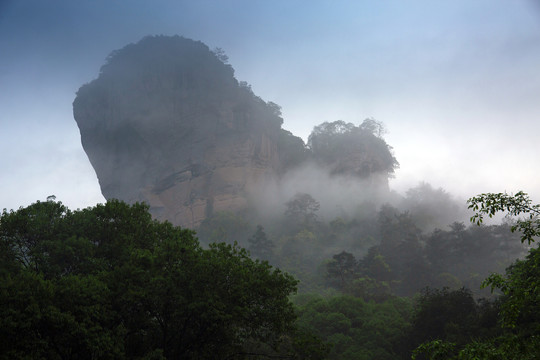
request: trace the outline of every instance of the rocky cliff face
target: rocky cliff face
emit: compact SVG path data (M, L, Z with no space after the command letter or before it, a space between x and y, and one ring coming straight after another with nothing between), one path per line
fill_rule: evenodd
M74 102L74 116L80 129L83 146L98 176L102 192L106 198L117 198L128 202L143 201L148 202L155 217L162 220L166 219L176 224L193 227L213 212L224 210L237 211L246 207L249 188L263 178L273 176L280 171L281 164L277 148L278 137L282 135L279 108L256 97L247 86L237 82L229 65L202 43L179 37L148 37L111 54L97 79L81 87Z
M320 151L307 150L302 140L281 128L280 107L255 96L247 84L238 82L234 77L234 71L220 51L211 51L202 43L180 37L146 37L136 44L131 44L111 54L102 68L98 78L80 88L73 104L74 116L80 130L82 144L97 174L102 192L106 199L116 198L128 202L143 201L149 204L153 216L160 220L168 220L177 225L196 227L207 217L218 211L240 212L249 208L249 195L252 189L261 189L261 184L280 177L288 170L311 159L331 169L335 173L349 173L387 182L388 170L374 174L372 163L380 163L367 148L376 149L369 144L382 141L382 151L374 151L393 158L386 143L369 132L365 133L366 141L359 137L353 137L355 145L344 148L331 144L341 144L343 135L335 130L337 123L326 124L317 134L324 144ZM352 165L349 170L340 167ZM391 163L387 169L393 170Z

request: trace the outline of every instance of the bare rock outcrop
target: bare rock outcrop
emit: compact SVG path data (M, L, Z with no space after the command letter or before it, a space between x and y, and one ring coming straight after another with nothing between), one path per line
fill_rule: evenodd
M206 45L185 38L160 36L147 38L110 54L97 79L81 87L73 104L75 119L79 127L83 146L97 174L104 198L116 198L129 202L146 201L155 217L179 225L194 227L215 211L238 211L247 207L249 188L263 178L276 176L283 166L277 149L278 143L287 134L281 129L282 119L277 105L265 102L253 94L249 86L236 80L232 69L220 51L210 51Z
M153 36L113 52L102 67L98 78L80 87L73 104L74 116L80 130L82 144L96 172L105 199L116 198L130 203L141 201L148 203L153 216L159 220L170 220L173 224L194 228L217 211L243 212L253 210L252 194L279 180L287 171L307 163L314 164L330 176L347 176L361 179L366 192L388 188L388 178L397 165L390 148L380 136L382 125L368 118L360 127L340 121L322 124L314 128L307 147L301 139L280 128L283 122L279 106L255 96L248 84L237 81L224 53L219 49L212 51L203 43L177 36Z

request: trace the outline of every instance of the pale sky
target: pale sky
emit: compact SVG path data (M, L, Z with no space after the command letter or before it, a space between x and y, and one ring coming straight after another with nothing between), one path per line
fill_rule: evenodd
M368 116L383 122L388 130L386 137L401 165L390 187L401 193L423 181L464 199L482 192L528 191L536 202L540 201L540 4L534 0L371 1L287 0L182 1L24 0L0 0L0 208L15 209L52 195L73 209L91 206L103 201L96 176L80 143L80 135L72 114L72 104L78 87L96 78L108 54L147 35L180 35L224 49L239 81L247 81L258 96L281 105L286 128L306 140L313 127L325 121L342 120L359 124Z

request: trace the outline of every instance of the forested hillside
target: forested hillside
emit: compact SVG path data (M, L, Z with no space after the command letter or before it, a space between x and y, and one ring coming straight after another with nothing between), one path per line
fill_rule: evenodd
M295 292L297 280L264 262L250 259L246 250L223 243L202 249L191 231L152 220L145 204L128 205L117 200L83 210L71 211L59 202L50 199L16 211L4 212L0 218L0 358L8 359L234 359L265 355L304 359L320 358L327 350L314 336L297 326L295 312L288 296Z
M518 241L520 235L509 231L513 223L509 218L503 224L480 227L459 221L450 221L444 226L438 225L452 216L460 217L459 205L442 189L437 190L426 184L422 184L408 192L407 196L395 199L396 205L385 204L378 206L372 201L361 203L352 214L342 211L342 216L330 217L319 216L320 204L313 195L299 192L281 206L281 215L274 218L262 218L253 213L240 216L233 213L221 212L205 220L196 233L203 245L218 241L237 242L252 254L292 273L301 280L300 291L325 291L329 289L364 297L368 299L393 295L412 296L426 286L457 289L465 286L480 296L479 287L484 278L492 272L504 270L512 261L525 255L527 248Z
M428 237L415 227L411 217L388 207L379 210L372 234L375 243L357 257L345 250L327 258L318 254L326 240L332 242L363 227L356 221L332 221L329 225L316 219L317 202L305 194L289 202L287 218L277 225L285 228L278 240L259 225L246 241L251 254L234 243L233 238L241 240L251 225L229 214L214 219L212 236L228 241L201 246L192 231L152 220L147 205L112 201L83 210L71 211L52 198L15 211L3 212L0 218L0 335L0 357L7 359L267 359L405 359L426 357L432 359L533 359L538 356L537 249L531 248L528 255L507 269L505 275L490 275L484 284L500 290L504 296L478 297L482 262L497 262L499 267L512 256L519 256L539 234L538 207L529 204L525 194L515 198L497 194L470 200L480 224L483 216L508 208L514 215L524 213L533 216L510 224L468 227L455 222L449 230L434 230ZM512 234L513 228L524 232Z

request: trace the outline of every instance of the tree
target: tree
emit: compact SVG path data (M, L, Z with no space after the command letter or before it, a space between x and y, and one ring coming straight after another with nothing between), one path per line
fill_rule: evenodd
M236 241L240 243L241 246L249 246L245 241L249 235L250 227L246 219L232 212L224 211L218 211L211 216L206 218L201 224L197 230L197 234L200 242L205 245L212 243L226 242L232 244ZM242 238L243 242L240 241Z
M530 250L525 260L519 260L507 269L506 276L499 274L493 274L486 279L483 286L490 286L492 290L500 289L506 298L502 305L502 322L504 326L515 327L519 323L527 322L532 323L537 327L536 331L540 331L540 318L535 315L540 309L540 265L540 250L536 248ZM540 204L533 205L527 194L521 191L512 196L505 193L489 193L479 195L468 200L469 208L477 212L471 217L471 221L480 225L483 221L485 215L492 217L497 213L506 211L511 216L525 215L524 219L520 217L511 228L512 233L518 229L521 234L521 242L531 244L540 234Z
M332 174L349 174L364 178L367 178L377 173L386 176L391 175L398 166L398 162L393 155L391 149L381 136L384 131L382 124L368 118L360 127L343 121L326 122L319 125L314 128L308 139L308 147L311 151L314 160L320 164L329 168Z
M287 130L281 129L278 134L276 142L280 156L281 172L284 173L288 170L299 165L307 159L308 155L308 151L304 142L300 137L295 136Z
M511 216L516 216L525 215L525 218L519 218L516 223L511 229L512 232L519 230L522 235L521 239L522 243L526 241L530 244L535 241L535 237L540 236L540 204L533 205L532 201L526 193L519 191L514 196L503 193L487 193L479 195L468 200L469 208L476 212L471 218L471 222L481 225L486 215L490 218L499 212L506 212Z
M383 123L372 118L366 118L359 127L362 131L363 130L370 132L379 138L383 138L382 137L387 131Z
M465 218L464 212L462 204L453 199L451 195L441 188L437 189L433 188L429 183L421 182L415 187L409 189L406 193L406 197L403 202L403 207L409 211L417 226L425 231L430 231L436 228L442 229L457 219Z
M378 248L379 253L383 256L384 260L388 265L395 280L400 282L396 284L395 293L402 296L407 295L411 295L420 290L427 282L427 263L424 254L421 242L421 230L417 228L413 220L408 212L400 213L394 208L388 205L381 207L378 216L381 242Z
M477 309L475 301L470 290L463 288L456 290L450 290L444 287L442 290L436 289L425 288L417 299L415 312L412 321L412 330L411 332L413 343L418 344L427 340L432 340L441 339L454 342L463 343L470 341L471 336L474 332L477 320Z
M326 122L314 127L313 130L308 139L308 147L313 151L319 151L332 152L332 147L336 146L334 139L341 135L346 134L352 132L355 127L353 123L346 123L342 120L338 120L330 123Z
M298 193L284 205L287 207L285 214L288 222L295 227L301 226L310 229L317 221L317 216L316 212L319 210L320 206L319 202L315 200L312 196L306 193Z
M349 253L343 250L341 253L334 255L332 260L326 265L328 277L332 280L338 279L339 283L339 287L343 290L350 284L354 277L357 269L357 262L353 254Z
M500 306L499 321L504 333L498 337L470 342L460 349L456 349L456 344L438 340L423 344L415 350L414 358L420 354L426 354L431 359L534 359L540 358L540 319L538 315L540 308L540 248L531 248L525 260L518 260L508 268L505 275L493 274L484 281L483 286L489 286L493 290L498 289L503 293ZM512 216L526 215L519 218L511 228L512 232L519 230L521 234L521 242L531 244L540 234L540 205L532 202L526 193L521 191L512 196L505 193L485 193L468 199L469 208L476 212L471 218L471 222L481 225L485 216L492 217L500 212L506 212Z
M532 249L524 260L518 260L506 270L506 275L494 274L490 275L483 283L484 288L490 286L492 290L499 289L504 295L504 300L501 306L501 323L504 327L517 328L521 331L526 331L527 333L536 334L540 333L540 317L539 313L540 309L540 248Z
M277 104L273 102L269 101L266 104L268 108L272 113L274 115L278 117L281 117L282 115L282 107Z
M218 47L217 47L212 51L215 55L222 63L227 64L228 64L229 59L225 52L222 48Z
M360 260L359 265L360 271L365 275L378 281L386 282L392 280L392 272L390 266L386 262L384 257L380 253L378 247L374 246L374 247L369 248L367 253L364 258Z
M10 358L92 359L153 358L211 359L245 358L257 348L260 356L268 355L294 358L307 337L295 328L295 313L288 296L296 290L297 280L266 263L252 260L246 251L233 244L212 244L204 250L190 231L152 220L146 204L128 205L119 201L109 201L104 205L71 212L59 202L47 201L33 204L17 211L3 212L0 218L0 249L5 250L0 258L0 353Z
M251 245L249 248L251 254L256 257L265 260L269 260L273 255L273 249L275 245L273 241L269 239L264 231L264 229L261 225L257 225L256 230L252 237L249 238L248 241Z
M408 319L410 315L410 305L406 299L389 299L382 303L367 302L362 299L347 295L327 298L315 297L299 307L299 323L333 345L329 355L329 359L341 360L374 359L389 360L399 358L399 340L408 330Z

